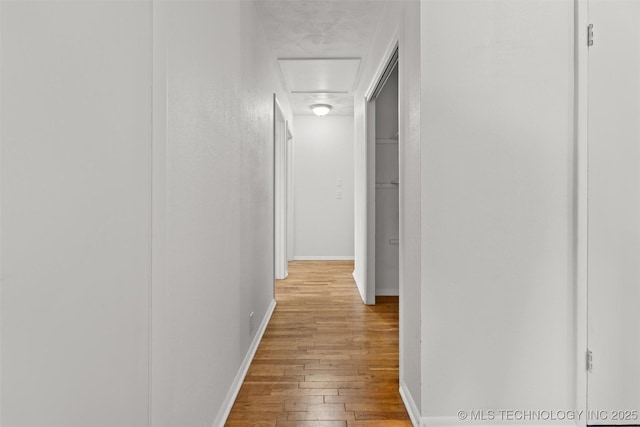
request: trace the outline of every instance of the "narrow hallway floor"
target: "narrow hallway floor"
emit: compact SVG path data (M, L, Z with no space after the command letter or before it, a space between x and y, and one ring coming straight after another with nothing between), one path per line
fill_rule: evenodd
M412 426L398 391L398 297L378 297L376 306L366 306L362 302L352 276L353 261L291 261L289 265L289 277L276 283L276 308L225 426L266 427L312 426L329 427L383 426L387 427Z

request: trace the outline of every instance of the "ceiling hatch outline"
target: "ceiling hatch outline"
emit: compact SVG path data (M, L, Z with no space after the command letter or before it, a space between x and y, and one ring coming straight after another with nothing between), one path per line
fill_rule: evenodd
M293 94L350 94L354 89L361 66L361 58L354 57L346 58L278 58L279 70L286 89Z

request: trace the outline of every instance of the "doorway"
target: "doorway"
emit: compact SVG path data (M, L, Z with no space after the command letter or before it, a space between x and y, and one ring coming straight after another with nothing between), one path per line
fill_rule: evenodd
M375 285L375 296L399 296L399 154L398 150L399 132L398 109L398 72L396 64L375 100L376 104L375 115Z
M367 304L375 304L375 296L399 296L399 219L400 215L399 196L399 144L398 51L396 44L367 102L367 178L368 197L367 206L368 214L367 247L368 251L367 262L368 266L367 285L368 293Z

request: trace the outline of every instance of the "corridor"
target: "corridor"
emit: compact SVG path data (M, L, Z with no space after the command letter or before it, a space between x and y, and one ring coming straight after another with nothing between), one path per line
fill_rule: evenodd
M363 305L352 277L353 261L294 261L289 263L289 277L276 283L276 308L227 422L225 426L325 426L329 427L348 426L412 426L398 391L398 297L379 297L375 306Z
M603 421L623 427L640 423L640 71L640 0L246 0L0 0L0 427L163 427L410 426L489 427L557 427L561 424L584 427ZM549 414L548 419L510 420L511 410ZM375 307L363 304L382 294Z

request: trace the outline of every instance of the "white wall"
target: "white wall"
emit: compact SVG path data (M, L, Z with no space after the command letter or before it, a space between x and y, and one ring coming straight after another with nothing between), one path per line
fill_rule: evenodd
M6 426L147 426L148 420L149 323L151 266L151 2L4 2L1 6L1 194L2 297L1 314L1 425Z
M238 383L237 373L273 300L273 179L272 100L277 81L253 3L231 1L219 2L184 1L156 4L156 55L167 64L164 79L155 85L156 102L166 108L166 117L158 116L154 149L158 158L154 193L156 221L154 232L154 262L161 266L154 278L153 311L153 353L152 414L154 426L218 426L232 402L230 392ZM249 318L252 311L256 320L252 329ZM284 104L285 115L290 115L288 106Z
M422 314L421 309L421 141L420 134L421 94L420 5L418 1L404 2L403 25L400 35L399 58L399 101L400 139L399 150L400 180L401 184L399 192L400 206L400 326L400 383L402 392L414 419L416 419L421 409L422 384L420 375L422 354L421 343Z
M292 116L279 85L252 2L245 2L121 2L1 2L1 9L1 240L1 425L8 426L185 426L221 426L261 329L273 306L273 187L272 96L277 91L288 119Z
M458 423L457 411L476 409L571 409L574 403L575 321L573 262L573 49L573 2L497 1L490 2L433 0L422 4L421 16L422 64L422 343L422 412L425 424Z
M367 189L366 103L364 98L368 88L381 71L394 44L399 40L399 105L400 139L399 145L400 185L399 193L400 205L399 233L400 280L400 388L412 418L417 422L420 416L422 387L421 380L421 225L421 202L420 79L420 1L389 2L385 5L384 24L379 27L355 95L355 114L354 185L356 189L354 213L355 221L355 264L354 277L362 295L368 278L367 267Z
M354 221L353 152L354 119L349 116L333 116L329 115L323 117L313 116L296 116L294 127L294 201L295 205L294 234L294 247L295 259L354 259ZM341 192L341 198L337 198L337 192ZM343 182L338 186L338 179Z

